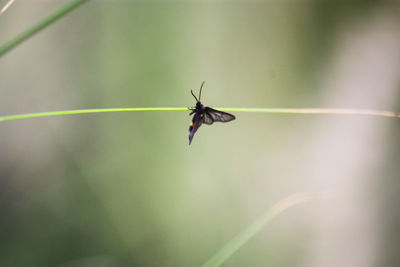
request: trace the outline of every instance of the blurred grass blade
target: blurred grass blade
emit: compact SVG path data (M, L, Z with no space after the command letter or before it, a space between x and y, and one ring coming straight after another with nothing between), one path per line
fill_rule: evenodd
M9 0L6 4L0 11L0 15L1 15L12 5L15 0Z
M12 39L0 46L0 57L7 53L9 51L17 46L21 43L51 24L56 21L88 0L72 0L53 12L48 16L38 22L34 25L29 28Z
M280 201L276 204L264 214L252 223L240 233L235 237L213 256L202 266L205 267L214 267L219 266L225 262L229 258L242 246L252 237L258 232L270 221L279 214L285 210L291 207L311 200L322 199L323 195L321 194L303 193L299 193L290 196Z

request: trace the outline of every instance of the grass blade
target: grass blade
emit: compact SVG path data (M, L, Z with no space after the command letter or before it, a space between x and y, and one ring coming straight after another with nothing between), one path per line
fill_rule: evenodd
M202 266L205 267L214 267L219 266L225 262L228 259L241 247L252 237L258 232L270 221L282 212L290 207L306 202L313 200L320 199L324 196L321 194L303 193L299 193L290 196L280 201L260 217L252 223L228 243L214 255Z
M55 111L47 112L33 113L23 114L7 116L0 117L0 122L12 120L43 117L56 116L64 115L83 114L98 113L111 112L115 112L138 111L188 111L188 108L159 107L153 108L115 108L93 109L83 109L77 110Z
M48 16L18 35L12 39L0 46L0 57L2 56L17 46L24 41L31 37L62 17L82 4L89 0L72 0L53 12Z
M274 113L287 114L318 114L341 115L362 115L386 117L396 118L400 118L400 114L390 111L368 110L346 109L297 109L275 108L215 108L222 111L233 112ZM30 118L44 117L64 115L97 113L114 112L137 111L188 111L188 108L178 107L148 107L144 108L115 108L93 109L68 110L62 111L55 111L23 114L6 116L0 116L0 122L14 120Z
M307 108L303 109L289 108L215 108L222 111L233 112L238 112L273 113L299 114L315 114L346 115L361 115L374 116L389 117L400 118L400 113L390 111L380 110L356 109L337 109L327 108L323 109L319 108Z

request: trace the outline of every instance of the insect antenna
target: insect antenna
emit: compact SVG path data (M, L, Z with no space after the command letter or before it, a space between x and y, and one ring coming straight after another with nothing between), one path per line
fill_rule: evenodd
M199 99L200 102L201 96L202 88L205 82L206 81L203 81L200 88Z
M195 95L194 94L192 90L191 89L191 93L196 100L198 103L199 101Z

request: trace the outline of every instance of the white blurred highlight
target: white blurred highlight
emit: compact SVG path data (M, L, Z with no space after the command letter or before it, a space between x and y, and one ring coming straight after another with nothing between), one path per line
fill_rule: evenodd
M15 0L12 0L8 1L6 5L0 10L0 15L1 15L13 4Z
M381 163L379 159L385 159L386 149L385 131L378 120L345 120L341 118L331 118L328 123L324 123L315 129L315 134L310 140L309 147L315 148L309 158L313 163L312 173L314 186L332 191L339 198L326 207L327 212L315 219L315 239L309 250L309 259L303 266L373 266L379 256L380 223L376 208L373 204L379 199L370 195L371 188L379 177L373 175L376 165ZM343 30L344 35L337 47L337 53L332 64L331 70L327 70L324 84L326 85L325 106L348 107L348 106L377 108L382 107L392 108L398 98L397 91L400 64L400 33L398 29L398 21L389 15L390 11L382 10L369 22L362 20L346 21ZM328 172L329 168L333 170L322 178L317 173ZM341 166L333 169L333 165Z

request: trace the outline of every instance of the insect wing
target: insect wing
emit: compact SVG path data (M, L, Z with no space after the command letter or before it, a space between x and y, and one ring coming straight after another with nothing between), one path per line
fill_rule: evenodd
M206 112L204 112L202 119L204 124L210 125L214 123L214 121L213 117Z
M204 114L203 121L206 124L211 124L216 121L223 122L227 122L231 121L235 119L235 116L231 114L213 109L206 106Z
M194 135L198 129L201 125L203 121L201 117L201 113L197 111L193 117L192 121L189 128L189 145L190 145L194 136Z

